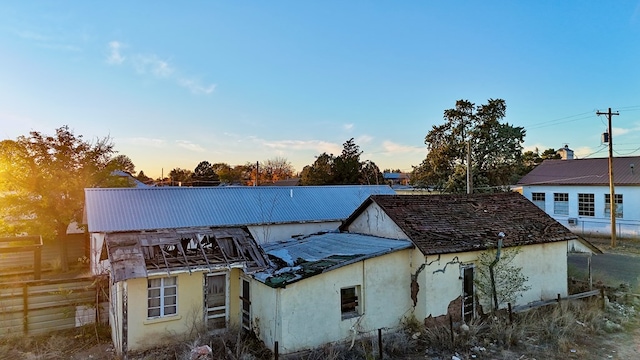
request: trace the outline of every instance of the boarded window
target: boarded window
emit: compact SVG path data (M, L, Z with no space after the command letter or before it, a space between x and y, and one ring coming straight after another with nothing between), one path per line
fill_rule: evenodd
M167 277L165 278L160 278L148 279L148 318L153 318L169 316L177 314L177 277Z

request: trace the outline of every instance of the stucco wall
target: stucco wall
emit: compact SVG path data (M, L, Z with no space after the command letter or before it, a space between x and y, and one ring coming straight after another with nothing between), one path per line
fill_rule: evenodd
M395 239L408 239L407 235L397 226L377 204L373 203L365 209L363 213L356 218L349 226L349 232L371 235Z
M128 296L127 304L128 308L128 350L138 350L173 341L178 340L177 336L187 333L194 323L203 321L203 272L195 272L191 274L187 273L177 274L177 294L178 310L176 315L152 319L147 319L147 278L139 278L126 280Z
M513 306L526 304L534 301L551 299L556 298L559 293L563 298L568 295L567 276L567 242L562 241L552 243L524 246L520 248L520 252L513 260L512 265L522 268L522 274L529 278L526 285L532 287L521 296ZM420 284L419 302L416 317L424 311L425 317L446 315L450 303L462 295L462 278L461 267L471 264L478 266L477 261L481 252L467 252L458 254L432 255L426 257L426 266L424 270L424 283ZM481 302L485 308L485 312L490 310L490 299L480 298ZM502 251L511 251L507 248Z
M270 225L248 226L249 231L258 244L264 244L272 242L285 240L289 239L293 236L300 235L307 235L317 233L337 230L341 224L340 220L335 222L315 222L305 223L283 224Z
M605 214L605 194L609 194L609 186L560 186L534 185L532 186L523 186L523 195L531 201L533 192L540 192L545 193L545 212L564 225L573 232L581 234L607 236L611 234L610 216ZM640 201L640 187L630 186L617 186L614 193L623 195L623 218L616 218L617 237L640 237ZM594 194L595 216L578 216L578 193ZM569 193L569 215L560 215L554 214L554 204L553 197L554 193ZM569 218L577 218L577 225L572 225L567 222Z
M410 316L412 308L410 296L410 279L409 258L411 250L404 250L346 266L287 285L285 289L273 289L254 281L252 300L252 317L260 322L260 336L268 347L273 348L274 341L279 341L279 352L288 353L319 346L326 343L350 339L353 334L352 327L356 327L358 331L370 332L373 336L378 328L392 328L399 325L404 316ZM340 288L360 286L360 295L359 299L362 315L342 320L340 305Z

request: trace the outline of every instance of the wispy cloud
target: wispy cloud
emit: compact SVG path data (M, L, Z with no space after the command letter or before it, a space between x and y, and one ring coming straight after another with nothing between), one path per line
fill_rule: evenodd
M410 146L399 144L389 141L383 141L383 147L386 153L393 154L419 153L426 154L426 147L420 147Z
M183 78L179 78L178 81L179 85L188 89L195 94L210 94L215 90L216 86L215 84L211 84L207 86L204 86L197 81L192 79Z
M112 41L108 43L109 50L109 54L107 58L107 63L111 64L118 65L122 64L125 60L125 58L121 53L121 49L123 48L123 44L117 41Z
M156 55L135 55L132 61L134 67L138 73L142 74L151 73L157 77L164 78L170 77L174 72L174 70L168 61L163 60L159 59Z
M637 130L637 127L636 129L620 128L613 127L612 130L614 136L623 135L631 132L635 130Z
M167 143L165 140L156 138L138 137L134 137L132 138L124 138L120 140L124 143L131 144L138 146L148 147L159 148L165 147Z
M342 145L340 144L317 140L289 140L273 141L259 140L267 147L280 150L314 150L315 152L322 153L324 152L332 154L340 154L342 150Z
M192 94L202 94L207 95L212 93L216 88L216 84L204 84L196 78L184 74L175 66L168 59L164 59L155 54L148 54L136 53L126 56L124 53L125 45L119 41L115 40L108 43L109 53L106 59L107 64L119 65L127 63L139 74L144 75L150 75L162 79L173 80L175 84L190 91Z
M372 142L374 138L371 136L365 134L360 136L355 139L355 143L359 145L363 144L367 144Z
M83 50L78 44L79 41L72 36L60 35L46 35L41 32L30 30L14 30L15 34L22 39L29 41L42 48L75 52L79 52Z
M343 129L347 131L351 131L354 127L354 124L353 123L343 124Z
M176 144L180 147L194 152L205 152L205 149L201 146L190 141L184 140L176 140Z

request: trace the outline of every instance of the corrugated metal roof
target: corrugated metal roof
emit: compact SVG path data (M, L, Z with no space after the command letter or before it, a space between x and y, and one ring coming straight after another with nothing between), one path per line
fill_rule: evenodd
M609 185L608 158L591 158L589 159L553 160L546 160L537 166L529 173L518 181L518 185ZM615 185L640 185L640 157L614 157L613 162L614 181Z
M413 247L413 242L406 240L398 240L351 233L339 233L335 232L309 236L305 238L263 245L263 249L268 255L282 260L282 265L279 269L260 272L253 275L256 279L272 287L282 287L293 282L360 261L397 251Z
M374 194L395 194L389 186L304 186L282 187L199 187L195 188L177 187L137 188L85 188L85 206L88 232L114 232L208 226L238 226L264 224L339 221L346 219L365 199Z

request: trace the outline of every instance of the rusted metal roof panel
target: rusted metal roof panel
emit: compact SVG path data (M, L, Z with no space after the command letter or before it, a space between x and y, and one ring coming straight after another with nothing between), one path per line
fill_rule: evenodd
M591 158L587 159L555 160L546 160L537 166L530 172L518 181L518 185L609 185L609 179L608 158ZM640 185L640 157L635 156L633 157L617 157L613 158L613 165L614 181L615 185Z
M281 187L206 187L190 188L182 187L85 189L85 204L86 218L89 232L114 232L210 226L239 226L263 224L339 221L346 219L365 199L374 194L395 194L389 186L355 186L303 186Z

